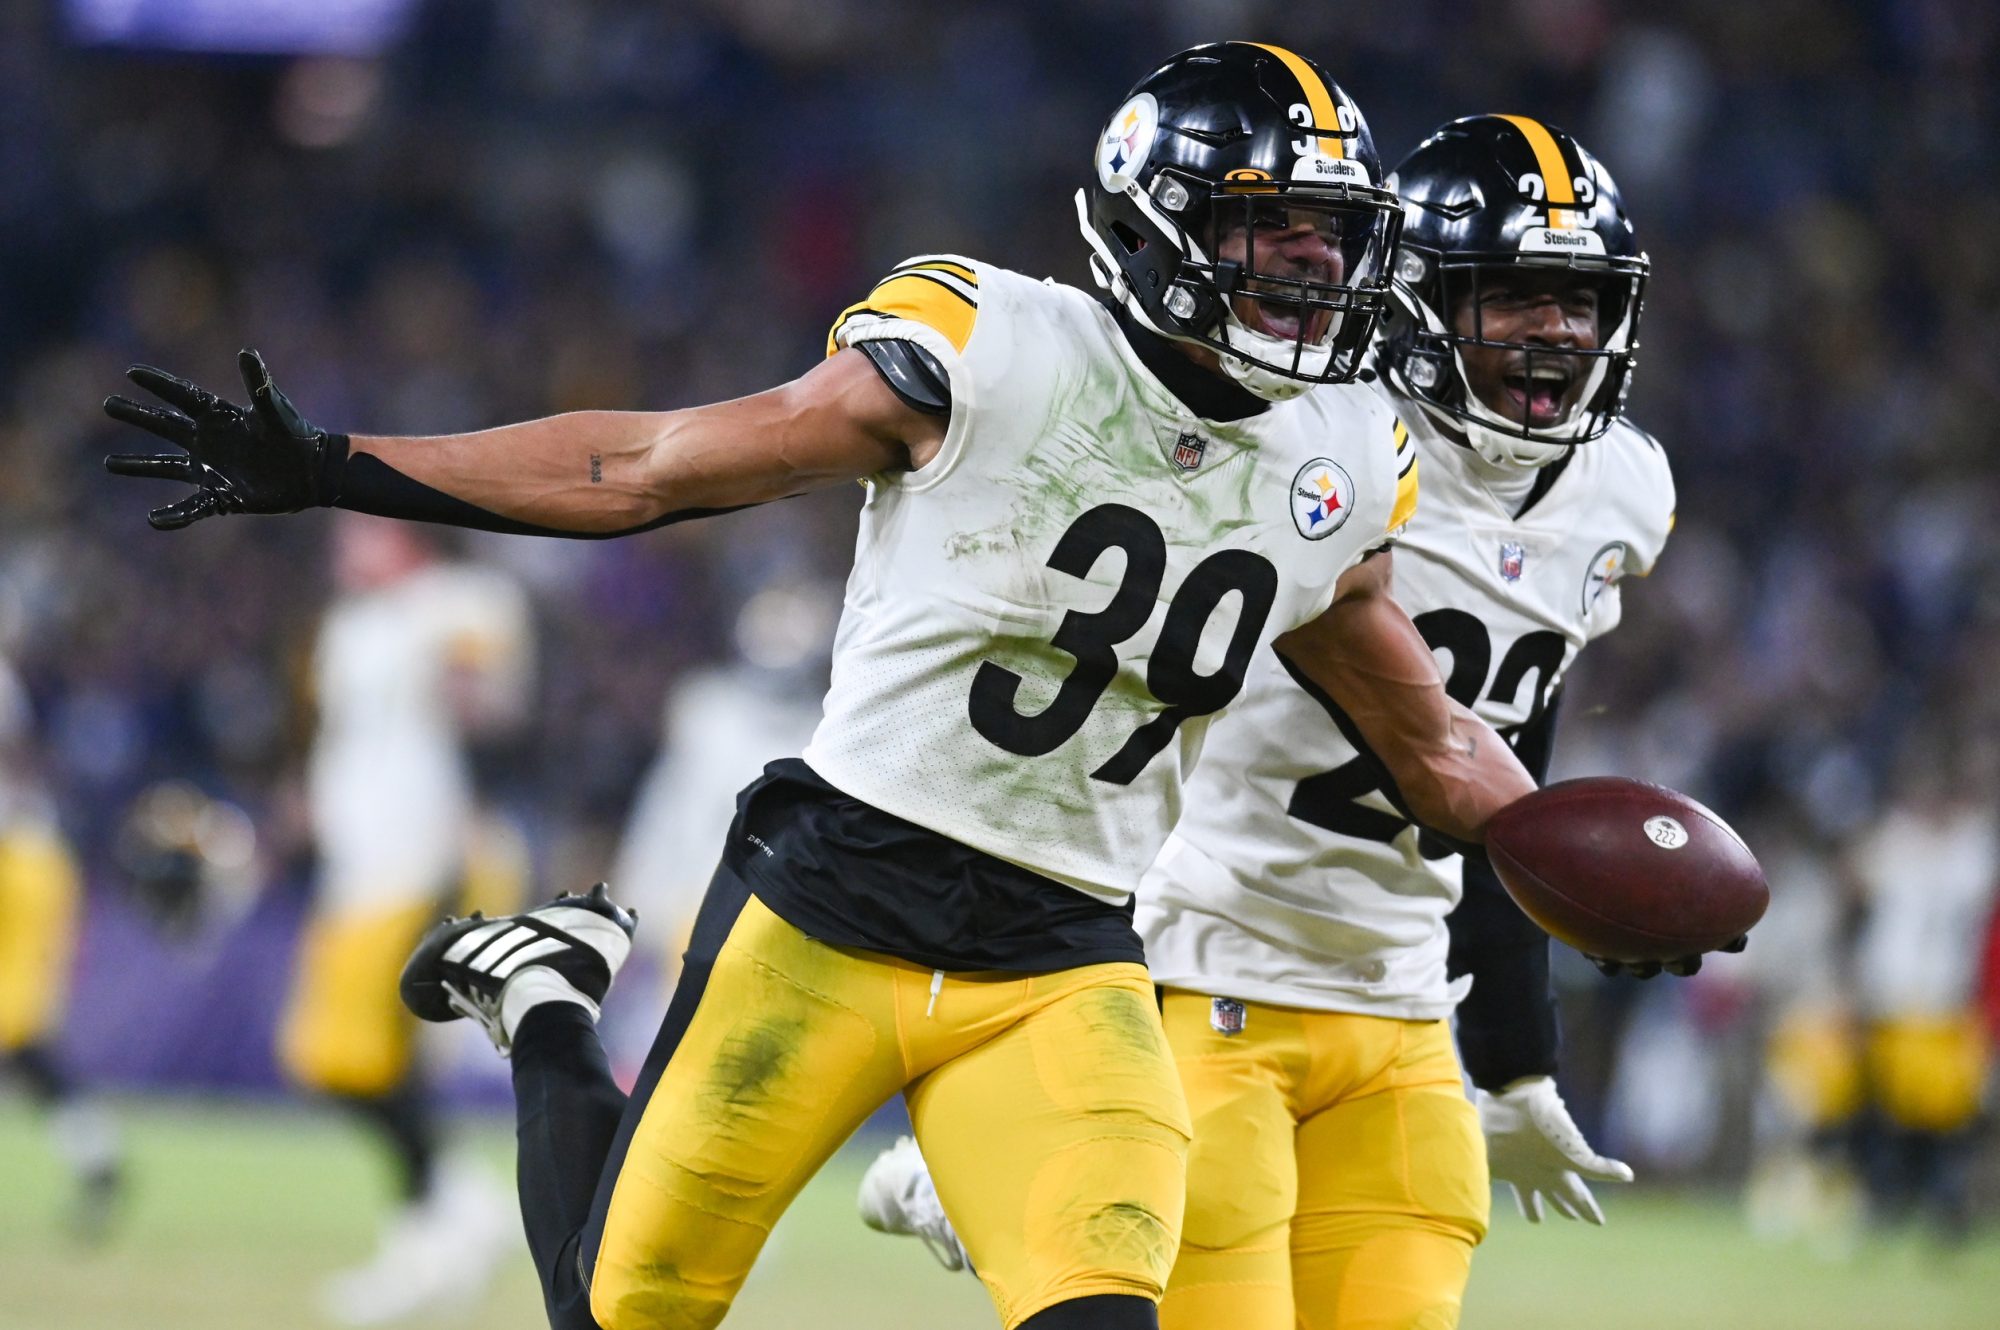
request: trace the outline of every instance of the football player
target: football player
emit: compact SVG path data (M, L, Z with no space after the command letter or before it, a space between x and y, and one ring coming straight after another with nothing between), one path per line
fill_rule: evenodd
M675 683L661 710L661 746L634 799L611 875L634 912L645 911L664 962L683 950L711 875L714 854L732 820L735 791L756 777L770 756L801 753L818 725L839 601L838 587L804 579L775 578L748 598L736 616L731 636L735 650L729 664L695 671ZM663 971L670 985L679 968L670 962Z
M1847 852L1848 868L1860 890L1863 912L1855 947L1854 995L1862 1028L1861 1077L1872 1112L1864 1114L1859 1144L1874 1217L1888 1223L1919 1207L1946 1241L1964 1242L1974 1219L1970 1158L1990 1112L1993 1054L1977 997L1986 938L2000 900L2000 762L1990 741L1944 730L1933 721L1912 727L1895 766L1892 795Z
M1415 508L1413 446L1372 394L1315 390L1358 372L1383 301L1400 215L1356 106L1316 65L1283 48L1230 42L1183 52L1140 83L1106 124L1078 211L1107 300L966 259L932 255L902 264L835 323L824 363L790 384L744 399L669 413L584 412L442 439L350 437L310 426L246 351L247 408L149 367L132 373L168 410L113 397L109 414L179 444L184 454L109 459L114 473L191 482L197 490L150 517L168 530L217 514L330 506L514 532L609 537L859 478L868 489L822 722L802 760L777 761L745 792L673 1006L629 1100L613 1083L592 1023L634 923L599 890L505 919L448 921L421 943L403 974L404 999L428 1019L476 1018L514 1058L523 1213L556 1326L711 1325L720 1322L771 1227L804 1182L866 1116L898 1090L1005 1326L1150 1327L1180 1240L1190 1122L1131 916L1131 893L1170 831L1207 726L1273 644L1346 711L1421 822L1467 843L1534 783L1503 740L1446 691L1425 642L1389 595L1388 537Z
M1524 1214L1604 1220L1586 1180L1630 1180L1630 1169L1591 1150L1554 1087L1558 1039L1545 936L1512 905L1483 859L1461 859L1421 831L1387 767L1341 703L1285 657L1262 653L1188 787L1184 815L1139 889L1137 918L1195 1125L1186 1228L1160 1316L1165 1327L1349 1329L1456 1325L1472 1252L1488 1225L1489 1169L1512 1184ZM1609 173L1568 134L1524 116L1454 120L1429 137L1390 177L1406 210L1392 312L1378 358L1389 400L1410 429L1425 476L1425 502L1397 539L1395 595L1442 663L1449 693L1505 734L1537 777L1547 769L1561 679L1584 645L1619 622L1621 577L1650 571L1674 520L1674 485L1661 447L1622 417L1648 265ZM960 1254L912 1149L899 1143L863 1179L862 1214L874 1227L920 1234L950 1267ZM1466 1099L1447 1023L1454 1010L1478 1109Z
M325 1311L341 1324L378 1324L478 1289L505 1251L504 1191L485 1171L438 1153L439 1126L415 1047L415 1023L395 996L395 978L411 947L459 889L503 879L502 908L519 908L526 870L479 810L466 746L514 724L526 711L532 666L531 618L523 588L498 570L443 558L422 529L360 514L341 514L332 531L335 597L321 625L313 665L318 722L308 763L308 800L320 869L279 1038L279 1060L295 1082L351 1108L388 1148L397 1165L399 1198L373 1258L330 1279L320 1293Z
M10 665L0 657L0 1071L19 1079L33 1101L46 1113L54 1146L73 1174L76 1190L71 1223L81 1238L102 1237L123 1184L122 1149L115 1126L101 1105L85 1093L57 1050L55 1035L63 1007L81 903L81 873L35 769L28 697Z

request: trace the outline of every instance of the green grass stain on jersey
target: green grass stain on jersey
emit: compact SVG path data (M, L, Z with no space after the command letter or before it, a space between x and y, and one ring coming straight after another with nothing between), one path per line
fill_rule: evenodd
M1258 448L1246 431L1195 426L1209 442L1203 465L1183 474L1170 461L1174 441L1189 419L1151 404L1122 363L1086 367L1052 394L1038 431L1042 441L1015 469L991 479L1014 495L999 520L955 535L946 543L945 558L1000 557L1017 560L1012 582L1020 588L1071 581L1046 566L1057 544L1081 515L1103 504L1120 503L1145 513L1160 527L1170 550L1170 569L1156 595L1162 607L1171 601L1189 570L1239 532L1259 524L1257 484L1282 485L1259 466ZM1165 708L1145 682L1152 628L1117 646L1121 666L1098 698L1084 730L1044 757L1010 760L996 775L998 797L1028 799L1087 816L1099 801L1087 772ZM1022 715L1036 715L1050 704L1077 662L1049 642L1063 616L1052 605L1045 634L995 633L976 655L1022 678L1013 703ZM1057 590L1085 613L1103 607L1124 568L1124 555L1107 550L1092 567L1089 586ZM1152 762L1179 762L1188 726ZM1088 743L1089 760L1073 750Z

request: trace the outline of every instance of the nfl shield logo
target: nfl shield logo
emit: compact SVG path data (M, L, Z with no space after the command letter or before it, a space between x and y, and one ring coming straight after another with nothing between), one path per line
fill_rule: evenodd
M1172 459L1175 466L1182 471L1191 471L1199 467L1204 457L1207 440L1192 431L1182 431L1176 439Z
M1211 1012L1211 1026L1217 1032L1224 1035L1239 1035L1245 1028L1247 1017L1246 1008L1242 1002L1231 999L1218 997L1212 999Z
M1500 546L1499 571L1503 579L1510 583L1517 582L1522 575L1525 558L1525 550L1522 544L1508 541Z

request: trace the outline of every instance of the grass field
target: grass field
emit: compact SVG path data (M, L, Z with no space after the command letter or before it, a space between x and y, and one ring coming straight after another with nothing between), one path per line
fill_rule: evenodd
M60 1227L66 1186L38 1124L12 1099L0 1102L0 1330L265 1330L316 1325L310 1295L320 1275L367 1254L385 1174L361 1138L336 1117L301 1109L194 1102L131 1102L120 1106L134 1161L132 1198L110 1242L80 1251ZM1561 1222L1530 1228L1505 1204L1474 1269L1465 1330L1600 1330L1606 1326L1766 1330L1986 1330L2000 1323L2000 1235L1988 1229L1972 1248L1946 1256L1909 1237L1868 1246L1846 1264L1829 1264L1796 1247L1754 1243L1728 1203L1642 1190L1615 1190L1606 1200L1613 1222L1601 1231ZM938 1270L918 1244L871 1235L852 1218L853 1186L873 1142L850 1147L805 1195L778 1232L729 1323L736 1330L953 1330L996 1324L975 1281ZM528 1330L544 1325L524 1250L486 1303L425 1324ZM510 1167L510 1140L503 1122L482 1120L465 1133L500 1169Z

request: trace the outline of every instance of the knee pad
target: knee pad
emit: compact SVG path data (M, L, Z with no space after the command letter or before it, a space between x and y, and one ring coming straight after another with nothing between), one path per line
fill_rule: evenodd
M1303 1216L1293 1226L1294 1288L1299 1330L1451 1330L1458 1325L1474 1247L1483 1235L1484 1225L1471 1219L1392 1214Z

